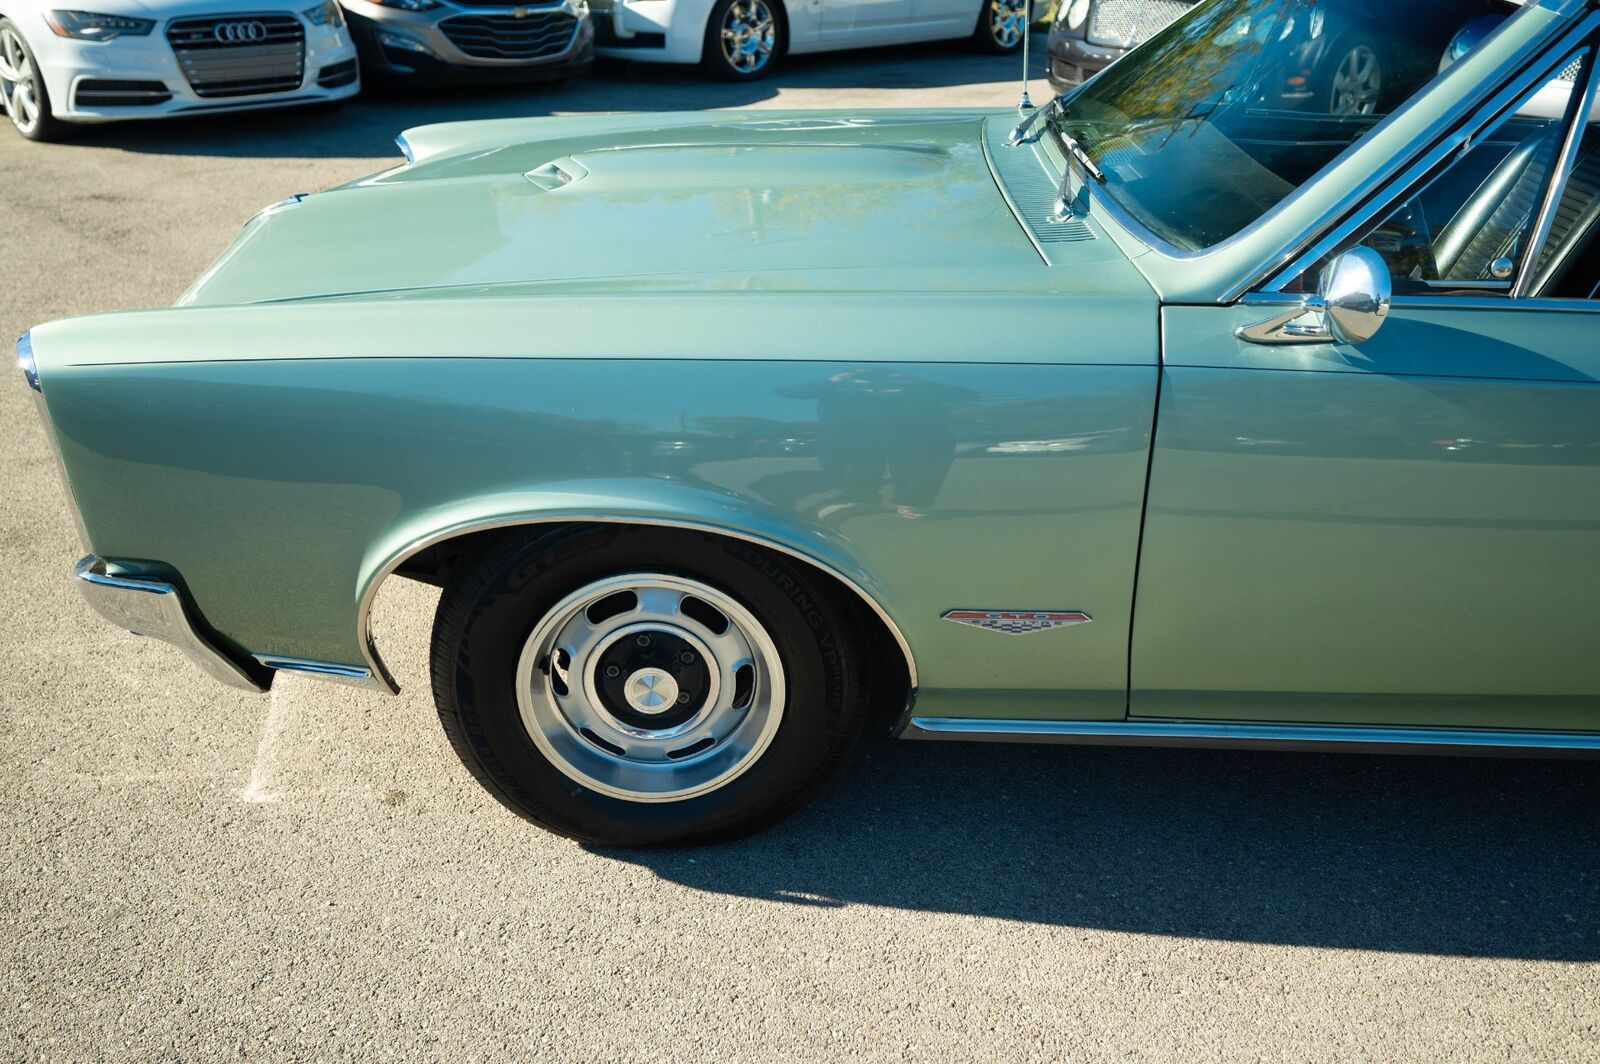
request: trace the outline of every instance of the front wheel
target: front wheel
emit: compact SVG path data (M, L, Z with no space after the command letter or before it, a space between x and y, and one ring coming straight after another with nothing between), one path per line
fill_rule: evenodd
M973 44L978 51L990 54L1010 54L1019 48L1028 29L1028 0L984 0L973 35Z
M0 101L15 128L25 138L36 141L62 140L68 128L54 117L48 92L34 55L16 26L9 19L0 19Z
M433 689L444 729L464 764L504 805L545 828L590 843L632 846L712 841L758 829L798 807L834 768L859 730L867 688L850 653L852 622L803 566L742 542L679 531L603 525L575 527L538 535L504 533L481 544L460 562L439 603L432 646Z
M1385 73L1377 44L1372 38L1362 35L1344 39L1330 51L1318 79L1318 92L1314 95L1323 101L1329 115L1372 115L1381 109L1385 89Z
M701 67L709 75L723 80L750 81L766 76L775 65L781 50L783 27L775 8L776 0L720 0L713 8L708 20L702 54Z

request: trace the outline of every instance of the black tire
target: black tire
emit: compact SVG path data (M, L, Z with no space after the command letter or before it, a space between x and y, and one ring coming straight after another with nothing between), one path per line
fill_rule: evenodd
M700 68L705 75L721 80L743 82L754 81L768 76L777 65L780 57L786 49L786 18L779 0L718 0L708 18L703 44ZM773 26L772 47L765 61L757 68L750 70L740 69L731 62L722 46L721 30L735 3L747 9L751 3L760 5L771 15Z
M55 118L47 87L38 69L37 61L20 29L10 19L0 18L0 32L13 34L31 67L32 75L30 85L36 95L38 112L33 121L25 125L7 110L13 128L25 138L37 142L50 142L64 140L70 135L71 127Z
M1375 38L1364 33L1349 33L1334 43L1324 55L1314 76L1312 100L1327 114L1348 115L1381 113L1389 92L1388 73L1383 52ZM1344 90L1339 83L1341 72L1352 62L1360 63L1364 59L1371 63L1375 80L1368 99L1364 88L1359 99Z
M851 615L835 604L804 565L746 543L692 532L621 525L587 525L539 533L516 529L481 540L456 564L438 605L431 650L433 692L445 733L468 770L505 806L543 828L588 843L629 847L701 843L736 837L769 825L801 806L834 770L860 732L869 686L851 647L860 645ZM639 802L586 787L553 763L533 740L519 710L516 675L518 660L537 623L571 592L605 578L646 570L697 580L732 596L766 629L782 663L788 695L772 741L747 768L712 791L677 800Z
M1003 14L1010 5L999 0L983 0L972 36L974 50L985 54L1002 55L1015 53L1021 46L1022 39L1020 35L1009 43L1005 43L996 24L996 17ZM1030 32L1025 17L1022 33Z

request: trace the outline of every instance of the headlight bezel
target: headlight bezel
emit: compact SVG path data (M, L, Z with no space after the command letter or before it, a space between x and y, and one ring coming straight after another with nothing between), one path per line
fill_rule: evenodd
M371 0L371 2L383 7L415 13L427 12L437 9L440 5L438 0Z
M122 15L113 15L77 9L49 9L44 14L45 22L56 35L64 38L103 43L122 37L142 37L150 35L156 24L156 20Z
M322 2L300 12L301 17L311 25L315 27L342 28L345 23L344 14L338 0L322 0Z

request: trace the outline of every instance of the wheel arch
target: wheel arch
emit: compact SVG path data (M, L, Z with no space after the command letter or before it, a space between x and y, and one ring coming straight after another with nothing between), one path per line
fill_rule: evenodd
M914 654L902 627L883 603L883 590L848 549L831 533L821 530L798 530L769 516L747 512L737 500L718 495L713 516L690 516L707 513L706 500L692 508L655 506L641 499L595 498L579 506L569 499L521 500L509 505L467 504L446 514L434 513L403 524L370 551L364 564L357 609L357 639L374 680L393 694L399 690L377 648L371 625L371 612L379 590L390 576L398 574L435 583L443 577L440 567L446 545L464 546L470 538L514 528L553 528L561 525L622 524L691 531L745 542L794 559L822 577L844 607L852 611L876 644L874 657L902 666L880 674L879 695L895 691L908 706L916 691L919 679Z

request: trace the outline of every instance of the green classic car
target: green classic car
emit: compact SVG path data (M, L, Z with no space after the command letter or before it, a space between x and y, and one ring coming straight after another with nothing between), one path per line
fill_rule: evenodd
M986 111L700 113L467 122L407 131L404 166L262 212L173 308L55 321L23 337L19 356L58 448L86 547L74 577L91 604L122 627L177 643L218 680L262 691L281 670L396 691L368 631L373 596L392 574L440 585L430 679L446 732L470 771L510 808L549 829L604 844L649 844L725 837L763 825L806 800L876 710L904 737L1456 752L1600 752L1600 158L1594 57L1600 14L1588 0L1498 4L1496 28L1439 56L1440 28L1399 30L1385 48L1441 73L1364 114L1325 114L1275 105L1308 34L1335 33L1360 0L1209 0L1088 83L1024 116Z

